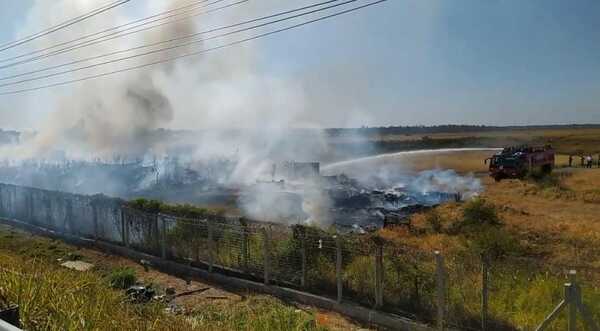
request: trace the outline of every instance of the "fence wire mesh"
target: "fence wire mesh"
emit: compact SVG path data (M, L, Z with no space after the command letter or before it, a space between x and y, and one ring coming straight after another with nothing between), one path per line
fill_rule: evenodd
M214 249L215 263L221 267L241 272L253 270L254 274L258 274L262 269L262 253L257 260L255 257L252 265L249 264L250 254L256 256L258 252L252 252L248 249L263 249L262 238L255 233L252 239L259 242L249 247L250 240L249 235L249 231L242 226L237 224L228 224L221 222L213 222L211 224L213 245Z
M446 324L464 330L480 330L481 326L481 268L480 257L477 255L463 253L445 257L446 279L446 286L447 290L446 297Z
M593 319L600 321L600 293L598 289L598 275L597 270L589 269L574 265L568 265L546 264L534 259L518 257L504 257L489 262L489 300L488 321L489 329L500 330L514 330L516 325L521 330L534 330L565 297L565 291L564 284L571 281L569 274L570 270L577 270L573 280L581 289L584 303L592 313ZM565 330L567 326L567 315L565 311L545 330ZM578 315L577 330L586 330L582 318Z
M306 288L313 293L325 295L331 297L336 297L337 293L336 266L336 243L335 239L332 235L312 230L313 229L306 229L304 240L306 251Z
M292 228L280 228L275 229L269 229L268 234L270 241L269 251L272 268L272 277L274 281L283 283L298 287L302 285L303 269L303 260L302 253L303 247L302 238L299 233Z
M149 214L129 208L122 208L122 214L124 218L125 226L125 234L129 246L142 252L158 256L160 255L160 242L158 224L158 215Z
M384 275L384 308L400 314L424 321L431 322L435 321L437 287L436 280L436 263L434 255L429 252L417 251L394 245L386 245L384 248L384 261L383 265Z
M167 258L186 263L197 262L208 262L209 258L208 249L208 228L206 220L196 220L172 218L163 218L165 234L164 233Z
M360 303L369 307L375 307L376 303L376 278L375 267L376 263L375 254L375 248L369 241L353 240L341 240L342 252L342 263L344 298Z

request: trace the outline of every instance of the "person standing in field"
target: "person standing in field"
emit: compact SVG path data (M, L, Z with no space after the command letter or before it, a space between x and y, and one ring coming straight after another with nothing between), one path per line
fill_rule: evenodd
M573 157L572 155L569 155L568 161L569 167L572 167Z
M586 167L588 168L592 168L592 164L593 160L591 155L587 155L589 156L586 156Z

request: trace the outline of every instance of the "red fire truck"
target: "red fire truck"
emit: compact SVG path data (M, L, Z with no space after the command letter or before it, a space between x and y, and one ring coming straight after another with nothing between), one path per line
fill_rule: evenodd
M507 178L524 178L527 174L542 173L550 173L554 167L555 161L555 153L550 145L535 147L524 145L522 146L514 146L505 148L500 152L485 160L486 164L489 160L489 174L497 181Z

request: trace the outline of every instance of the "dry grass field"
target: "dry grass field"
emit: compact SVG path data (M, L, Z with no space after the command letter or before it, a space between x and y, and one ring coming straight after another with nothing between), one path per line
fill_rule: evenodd
M477 265L469 267L469 261L478 260L477 255L480 250L502 253L492 263L491 278L490 313L494 318L520 330L533 330L550 312L561 299L562 284L566 281L566 272L571 269L577 270L587 296L587 302L596 319L600 318L600 194L600 168L591 169L562 167L566 162L567 156L557 158L559 166L552 176L544 179L504 180L498 183L486 175L481 153L466 152L441 155L429 162L415 162L412 167L417 170L429 169L432 162L440 169L454 169L462 173L474 173L483 182L485 190L479 198L493 209L500 222L500 226L480 225L471 229L462 227L465 222L468 208L472 208L473 202L444 204L430 211L414 215L411 220L412 229L402 227L381 230L382 236L415 251L425 251L442 250L448 261L458 261L454 269L450 263L450 274L451 302L456 302L462 314L477 316L480 306L481 269ZM566 328L566 320L563 315L552 325L551 330L560 330Z
M464 133L435 133L424 135L380 135L369 138L374 142L384 142L388 143L421 140L425 137L432 140L448 140L448 141L465 139L478 140L484 141L494 146L501 146L513 144L550 144L561 154L567 154L579 155L587 153L591 153L596 154L600 153L600 129L562 128L564 129L522 129L507 131L474 132Z
M484 161L497 152L494 151L474 150L472 151L448 152L443 152L432 154L414 154L402 161L402 166L416 171L421 171L433 169L452 169L459 173L464 174L471 173L479 175L485 175L488 171L488 166ZM567 167L569 155L565 154L558 154L555 156L556 168L562 168ZM573 165L579 165L580 159L574 156Z
M402 165L416 171L420 171L434 169L452 169L459 173L464 174L468 173L481 174L487 173L487 166L483 161L496 153L493 151L465 151L461 152L445 152L433 154L417 154L406 159L408 160Z
M410 167L416 171L434 168L445 169L453 169L460 173L474 173L484 184L485 190L481 196L498 208L501 218L511 230L515 232L536 255L542 255L559 263L575 263L600 268L600 169L596 167L592 169L566 167L568 160L568 155L557 155L557 167L552 181L539 183L531 180L504 180L497 183L487 175L487 167L482 161L494 152L484 151L469 151L465 152L444 153L428 158L417 157L411 160ZM451 220L458 218L460 214L461 204L449 204L438 208ZM415 223L419 224L424 215L415 215Z

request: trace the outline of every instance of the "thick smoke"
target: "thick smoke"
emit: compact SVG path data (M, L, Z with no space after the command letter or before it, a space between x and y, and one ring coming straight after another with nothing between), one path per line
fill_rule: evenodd
M296 128L318 128L311 118L315 111L346 111L347 124L366 119L370 105L361 101L361 94L368 89L360 71L348 71L345 66L324 64L315 71L329 74L326 83L306 86L306 81L321 81L309 73L295 79L286 79L260 70L264 57L260 43L252 43L218 52L41 92L37 106L45 108L48 115L34 134L24 137L19 145L0 149L0 158L25 161L20 183L85 193L132 194L169 182L183 185L197 181L200 191L176 191L169 197L178 202L179 194L191 197L203 196L204 190L227 191L233 187L241 189L240 206L248 215L275 220L284 214L295 214L298 222L325 223L330 219L331 200L317 185L306 185L300 189L292 187L279 188L271 183L262 188L254 183L276 179L269 175L273 164L288 160L318 161L331 150L321 130L304 130ZM170 24L40 62L39 67L75 60L192 33L271 12L273 8L290 8L270 0ZM89 20L36 42L29 49L37 49L181 6L189 0L135 2ZM24 36L56 24L68 17L75 17L103 5L106 1L36 0L19 35ZM87 75L134 66L206 47L213 47L238 38L234 38L197 44L69 75L60 79L76 79ZM476 191L475 185L452 182L453 173L438 173L433 180L412 183L426 187L441 184L454 191L457 185ZM402 183L380 171L375 178L359 178L371 188L375 182L381 186ZM194 131L167 134L159 128L185 127ZM43 163L61 162L70 161L67 166L53 168L48 172ZM133 166L115 170L114 164ZM40 175L40 168L53 176Z
M194 141L180 141L176 143L196 145L195 156L200 158L229 155L237 152L242 165L257 169L256 163L272 156L275 149L300 159L315 159L306 143L322 145L322 140L312 138L300 144L286 139L288 128L313 125L303 119L305 98L297 83L266 74L258 70L261 53L258 44L249 44L236 48L112 76L56 89L44 104L37 105L49 109L48 116L33 139L24 142L19 150L2 153L23 158L50 158L58 150L65 151L68 158L98 158L109 159L118 154L136 158L149 154L166 154L173 142L161 140L150 134L159 128L184 127L202 131L193 137ZM189 34L266 12L260 9L281 7L261 3L256 5L245 5L177 22L56 57L49 62L40 62L40 66L92 56L151 42ZM180 7L190 1L152 1L132 3L95 17L63 32L53 34L31 46L33 50L156 13ZM55 24L67 17L75 17L105 3L101 0L72 2L68 0L52 1L37 0L30 10L27 21L20 34L25 35ZM80 73L72 74L70 78L138 65L167 57L218 45L234 39L223 39L206 44L200 43ZM246 130L233 134L225 129L240 128ZM62 15L49 16L49 12ZM303 150L293 149L301 145Z
M319 153L327 149L319 131L289 131L296 126L313 127L303 117L305 97L298 84L261 72L258 68L262 49L255 44L248 44L237 48L126 73L61 88L43 98L49 101L37 106L48 108L48 116L32 137L22 139L22 144L2 149L3 156L11 160L20 159L25 161L14 180L24 184L88 193L129 194L126 189L143 190L157 184L161 179L184 184L182 167L187 167L196 172L196 177L210 178L212 185L245 186L264 178L273 163L287 160L314 161ZM272 11L276 0L259 4L229 9L212 14L178 22L53 58L53 62L40 62L40 66L65 62L189 34ZM189 1L152 1L132 3L86 21L77 28L54 34L32 45L30 49L40 48L156 13L187 5ZM103 4L102 0L73 2L69 0L52 1L38 0L33 5L20 35L27 35L58 23L66 17L75 17ZM215 46L233 39L226 39L206 44L201 43L71 75L67 79L133 66L192 51ZM135 176L114 175L109 164L130 162L143 160L143 170ZM178 135L163 135L156 129L182 126L196 130ZM64 166L47 169L43 162L61 162L79 160ZM108 163L101 169L83 161L98 161ZM255 216L253 205L242 205L247 213ZM48 17L49 12L62 14ZM270 194L260 194L266 200ZM52 176L39 176L50 172ZM93 176L102 180L89 180ZM223 167L220 159L229 166Z
M169 66L158 66L150 70L121 74L115 79L90 81L59 90L50 98L50 103L37 106L50 108L49 115L32 140L25 141L18 155L26 158L46 158L52 156L55 151L61 150L66 152L69 158L107 157L117 155L142 156L158 143L151 140L151 132L159 127L163 127L173 120L175 111L169 97L156 83L156 74L169 75ZM76 3L64 1L36 1L28 16L27 23L21 34L26 34L57 23L66 16L71 17L77 16L101 5L102 1L80 1ZM110 52L131 45L164 38L175 33L192 33L196 28L192 21L182 21L176 24L169 25L114 42L101 43L54 59L52 63L62 63L72 60ZM40 48L119 24L130 20L122 10L116 10L97 16L73 28L51 35L36 43L32 48ZM114 70L126 65L135 65L153 59L146 57L120 65L116 64L102 70ZM81 74L72 74L70 79L102 71L92 70ZM172 8L182 5L183 1L169 1L168 5ZM47 16L47 12L61 12L60 16ZM43 62L39 65L46 65L51 62Z
M323 168L324 174L344 173L359 180L362 184L372 187L382 189L389 187L401 188L416 194L424 194L432 192L455 193L466 199L479 194L483 189L481 181L472 174L460 175L453 170L440 168L434 165L431 170L421 171L420 163L439 155L471 151L488 150L482 149L456 148L458 149L425 150L409 151L380 155L333 163ZM496 149L488 149L490 152Z

